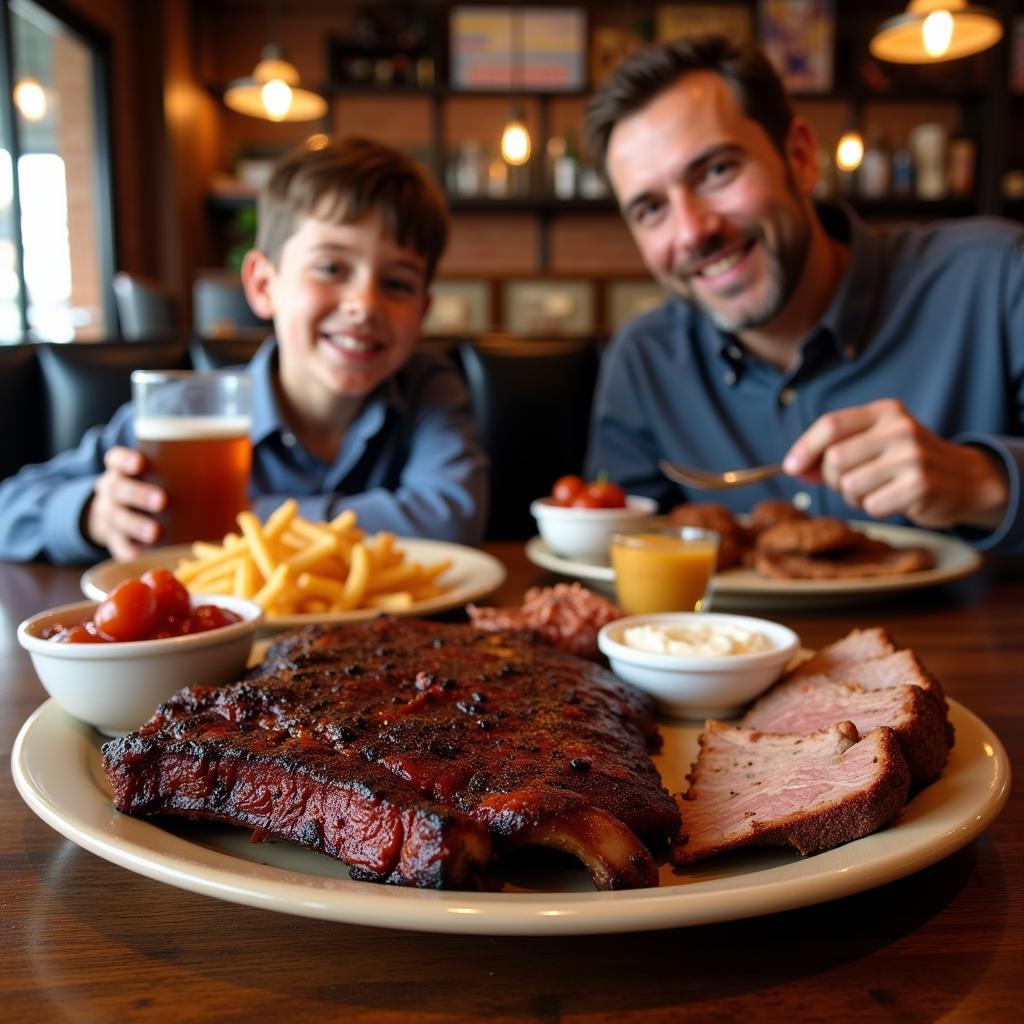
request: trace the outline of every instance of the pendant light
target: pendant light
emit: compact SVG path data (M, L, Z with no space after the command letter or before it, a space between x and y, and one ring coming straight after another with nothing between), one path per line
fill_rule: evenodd
M261 59L254 69L250 77L233 81L224 94L224 103L236 112L277 122L310 120L323 117L327 109L326 100L316 92L299 87L299 75L295 66L285 59L277 41L277 4L271 1L268 5L269 42L262 52Z
M13 89L13 98L16 106L22 117L29 121L37 122L42 120L46 115L48 107L47 95L45 90L38 80L32 77L26 77L19 80Z
M501 139L501 153L504 160L511 166L519 166L527 163L531 155L532 145L529 131L526 125L521 104L512 103L509 119L504 128ZM523 81L522 68L522 56L523 52L522 27L523 12L512 10L510 14L510 56L513 88L522 88Z
M963 58L980 52L996 44L1003 36L1003 27L997 14L988 8L968 4L966 0L911 0L904 13L883 23L869 44L870 53L879 59L894 63L925 64Z
M861 133L854 127L844 132L838 141L836 151L836 167L843 172L852 173L858 169L863 159L864 153L864 142Z

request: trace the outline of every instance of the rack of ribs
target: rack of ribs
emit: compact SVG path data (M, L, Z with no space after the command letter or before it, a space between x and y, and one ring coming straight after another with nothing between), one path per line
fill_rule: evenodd
M679 814L648 755L661 745L650 700L598 666L543 644L532 634L383 616L366 623L296 630L277 639L262 662L238 683L221 688L185 688L164 704L140 730L103 745L104 766L118 810L136 815L169 814L231 823L251 828L255 840L276 836L344 860L355 879L434 888L493 887L501 856L522 846L547 846L580 858L600 890L658 885L655 859L679 829Z

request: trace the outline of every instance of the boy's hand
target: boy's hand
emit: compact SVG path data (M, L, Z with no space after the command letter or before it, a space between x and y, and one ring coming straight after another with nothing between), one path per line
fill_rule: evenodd
M151 545L160 537L160 525L150 514L163 510L167 504L167 493L159 486L136 479L145 469L145 457L136 450L120 446L109 449L104 458L105 471L99 478L84 517L84 533L91 542L109 550L115 559L123 561L137 557L144 548Z
M847 503L878 519L901 513L917 526L942 529L961 523L994 530L1004 518L1008 500L1008 484L1004 472L981 448L949 443L922 427L897 400L887 399L823 415L796 441L782 462L786 472L813 482L823 482L840 493Z

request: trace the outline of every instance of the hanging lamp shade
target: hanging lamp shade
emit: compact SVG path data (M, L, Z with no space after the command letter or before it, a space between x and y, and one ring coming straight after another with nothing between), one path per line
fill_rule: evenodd
M272 44L263 49L262 57L249 78L234 80L224 93L224 102L229 108L245 115L267 119L275 122L313 120L325 115L327 108L326 99L317 93L300 87L298 71L291 63L284 59L278 47Z
M965 0L911 0L904 13L884 22L870 41L869 50L878 59L894 63L925 64L962 58L981 52L997 43L1003 35L1003 27L996 13L987 8L968 4Z

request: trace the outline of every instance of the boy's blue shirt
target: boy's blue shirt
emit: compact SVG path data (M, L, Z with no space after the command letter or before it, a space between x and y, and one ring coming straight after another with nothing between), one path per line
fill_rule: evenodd
M337 457L329 466L303 449L284 423L274 391L278 342L270 337L247 366L253 385L253 465L251 494L253 510L263 519L288 496L298 499L301 515L312 520L329 519L347 507L355 510L362 529L475 544L481 540L487 513L487 460L478 444L468 394L454 367L435 356L419 352L370 396L349 428ZM78 446L42 464L27 466L0 485L0 559L29 560L40 556L59 563L89 562L105 557L106 551L91 544L81 533L82 514L103 469L103 454L114 445L135 446L131 403L122 406L106 425L89 429Z

